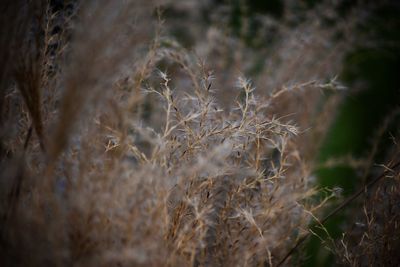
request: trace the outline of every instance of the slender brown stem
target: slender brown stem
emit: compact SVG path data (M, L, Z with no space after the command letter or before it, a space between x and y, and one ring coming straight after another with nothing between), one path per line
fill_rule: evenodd
M24 146L24 150L25 152L27 148L32 134L33 127L31 125L30 128L28 130L27 135L25 139Z

